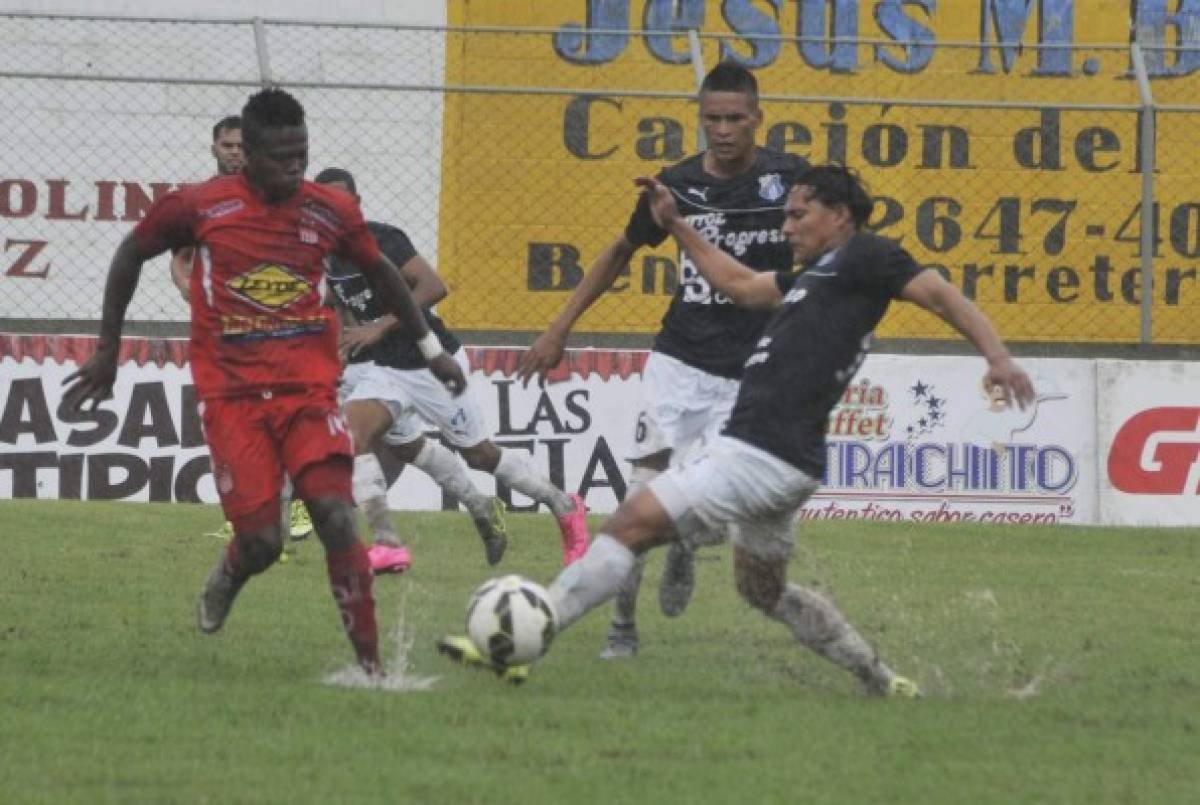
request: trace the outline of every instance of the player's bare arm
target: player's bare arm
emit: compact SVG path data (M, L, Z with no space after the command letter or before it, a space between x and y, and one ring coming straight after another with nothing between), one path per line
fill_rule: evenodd
M775 281L775 273L754 271L710 243L681 216L668 188L655 178L641 177L635 181L648 194L651 212L659 226L672 235L713 288L727 295L734 304L744 307L773 309L781 303L782 295Z
M186 246L172 253L170 265L171 279L185 302L190 301L190 278L195 251L193 246Z
M78 412L86 402L91 401L91 410L95 410L102 401L111 397L116 375L120 343L126 311L136 289L144 262L157 255L145 253L142 246L131 233L126 236L117 249L110 265L105 286L100 330L96 352L77 370L63 380L67 387L64 398L70 410Z
M430 370L455 397L466 389L466 381L458 364L445 352L436 336L428 328L421 310L400 271L390 259L381 254L375 263L363 266L363 274L380 300L397 318L416 339Z
M431 307L446 298L448 290L441 278L428 262L419 255L415 255L404 263L400 270L406 281L417 305L422 309ZM378 342L390 331L401 327L400 319L391 314L387 314L373 322L361 325L347 321L339 341L339 349L344 359Z
M972 343L989 363L984 379L985 388L1008 404L1016 403L1023 409L1034 400L1034 389L1030 379L1014 360L987 318L978 309L957 287L948 282L936 271L926 269L906 284L901 294L902 298L930 311L952 325Z
M632 257L636 249L622 234L600 253L553 322L520 358L516 374L526 386L534 375L543 383L546 374L561 362L569 333L577 320L601 295L611 287L616 278Z

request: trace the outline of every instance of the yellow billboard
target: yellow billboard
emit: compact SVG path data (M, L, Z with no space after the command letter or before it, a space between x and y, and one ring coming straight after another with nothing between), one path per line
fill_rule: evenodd
M450 25L466 27L446 40L446 94L438 263L453 291L442 312L455 327L486 331L541 331L600 251L622 232L635 203L634 177L654 172L698 150L693 45L707 68L728 57L754 69L765 115L759 142L819 162L839 161L859 170L878 199L872 225L953 280L990 315L1007 338L1030 341L1136 342L1140 336L1143 118L1129 48L1131 31L1141 38L1156 104L1185 104L1200 96L1200 13L1157 0L732 0L541 0L534 2L451 0ZM1199 141L1200 112L1177 109L1155 114L1153 341L1160 343L1200 342L1200 196L1191 144ZM626 276L579 321L578 331L652 334L678 279L677 254L666 245L637 253ZM901 305L881 325L880 336L907 338L946 337L950 331L925 313Z

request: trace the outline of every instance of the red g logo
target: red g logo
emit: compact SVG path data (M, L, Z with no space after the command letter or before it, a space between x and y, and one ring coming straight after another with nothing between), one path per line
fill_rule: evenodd
M1131 417L1119 429L1112 443L1108 460L1108 475L1114 487L1123 492L1139 494L1200 494L1200 407L1165 407L1145 410Z

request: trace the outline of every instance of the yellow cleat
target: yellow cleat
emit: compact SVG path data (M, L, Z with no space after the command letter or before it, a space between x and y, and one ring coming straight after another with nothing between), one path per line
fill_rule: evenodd
M923 694L916 682L905 677L896 675L888 681L885 695L890 698L906 698L910 699L921 698Z
M221 540L227 542L232 539L234 533L232 525L230 521L224 521L222 525L216 530L212 532L208 532L203 536L213 537Z
M301 499L291 500L289 511L289 535L291 540L298 541L308 538L314 531L313 524L306 506Z
M452 661L466 666L491 670L501 679L515 685L523 684L530 676L530 665L518 665L506 666L494 664L480 652L471 640L467 636L446 635L437 642L437 650Z

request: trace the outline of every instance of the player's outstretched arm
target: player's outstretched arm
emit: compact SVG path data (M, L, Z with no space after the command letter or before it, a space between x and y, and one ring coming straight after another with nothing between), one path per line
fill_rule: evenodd
M637 249L622 234L601 252L589 268L581 282L574 290L557 316L547 329L521 357L517 370L518 376L526 386L530 379L536 375L542 382L547 373L561 362L568 335L577 320L604 292L610 288L623 267L627 265Z
M774 272L758 272L744 265L709 242L681 216L668 188L655 178L641 177L634 181L648 194L652 214L659 225L673 236L711 286L729 297L734 304L750 308L774 308L780 304L783 297L776 282Z
M110 398L116 375L120 342L126 310L136 289L144 261L156 255L146 253L137 239L131 232L119 245L110 264L104 292L100 330L96 351L83 365L63 381L68 386L63 398L71 411L79 411L89 400L94 411L101 401Z
M418 306L400 270L385 255L381 254L372 265L364 266L364 275L381 301L415 339L432 372L452 394L458 396L466 387L466 381L459 366L443 349L436 335L429 330L421 310Z
M946 281L937 271L925 270L908 282L901 293L901 297L932 312L952 325L969 340L987 360L988 368L984 378L984 384L989 393L1009 404L1015 402L1023 409L1033 401L1035 394L1031 380L1017 364L985 315L953 285Z

